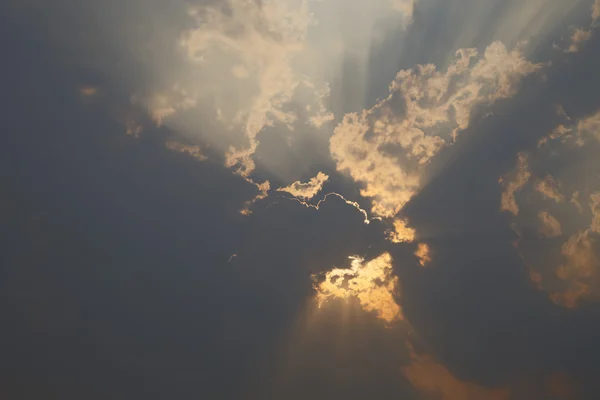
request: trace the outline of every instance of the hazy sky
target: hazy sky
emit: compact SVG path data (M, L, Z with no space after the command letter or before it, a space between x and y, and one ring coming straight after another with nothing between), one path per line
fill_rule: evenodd
M0 397L8 399L114 399L333 400L367 399L510 400L597 399L600 395L600 83L600 0L135 0L75 1L7 0L0 7L0 36L5 54L0 65L0 114L4 132L0 137Z

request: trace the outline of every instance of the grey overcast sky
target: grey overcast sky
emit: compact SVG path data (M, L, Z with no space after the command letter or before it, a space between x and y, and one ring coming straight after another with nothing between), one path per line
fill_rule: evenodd
M600 397L600 153L600 0L131 0L79 1L5 0L0 7L0 39L4 55L0 64L0 316L0 397L4 399L286 400L509 400L596 399Z

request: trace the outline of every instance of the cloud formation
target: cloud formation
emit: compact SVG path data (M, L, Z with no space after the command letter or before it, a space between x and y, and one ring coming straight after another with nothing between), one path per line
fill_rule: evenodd
M335 129L330 141L330 149L339 171L346 172L357 182L365 186L360 193L365 197L372 199L372 212L378 216L389 218L397 214L421 187L423 169L442 148L452 143L460 132L468 127L475 106L492 104L499 99L510 97L515 94L522 77L539 70L541 66L527 61L521 51L517 49L510 51L500 42L493 42L480 57L476 49L460 49L446 70L440 73L434 65L420 65L412 69L400 71L389 87L390 95L371 108L358 113L348 113Z
M540 141L538 148L528 156L519 155L514 170L503 178L502 209L513 213L515 228L519 234L518 249L530 272L531 278L539 288L547 292L553 302L567 308L576 308L582 299L592 299L600 294L600 249L598 240L600 231L600 175L591 172L590 168L597 168L598 164L595 159L590 159L599 149L598 133L600 129L600 113L593 113L576 121L569 120L567 125L560 125ZM529 213L535 210L542 238L533 237L529 229ZM528 211L521 216L515 196L516 191L524 191L521 201ZM546 172L549 165L563 179L556 178ZM534 163L534 169L530 172L527 160ZM551 207L553 211L549 212L547 207ZM530 196L535 192L539 196Z
M347 269L336 268L326 273L323 280L315 282L316 298L320 308L330 299L345 299L354 298L358 299L363 309L368 312L375 312L377 316L387 322L403 319L401 308L396 302L395 298L398 292L398 278L392 274L392 259L390 253L385 253L367 262L361 257L351 257L351 266Z
M425 243L419 243L417 249L414 254L419 260L419 262L422 267L426 267L431 261L432 260L431 255L431 253L429 245Z
M282 187L277 189L277 191L282 192L286 192L297 198L304 200L310 200L315 196L322 190L323 186L329 178L329 176L321 172L319 172L316 176L310 179L307 183L303 183L299 181L295 182L287 187Z
M514 195L525 186L529 180L531 176L530 172L528 170L528 157L524 152L517 155L517 162L513 171L500 179L500 183L503 189L501 197L501 203L500 207L501 211L507 211L516 216L519 212L519 208Z

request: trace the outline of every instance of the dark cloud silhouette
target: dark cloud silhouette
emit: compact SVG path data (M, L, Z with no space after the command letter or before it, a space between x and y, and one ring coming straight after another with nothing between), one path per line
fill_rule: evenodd
M330 97L320 105L336 114L331 126L309 123L312 111L295 103L288 106L305 122L292 124L293 131L278 123L261 130L252 177L242 177L225 167L227 146L243 146L247 136L231 130L200 102L191 107L186 87L173 89L173 79L194 80L175 44L182 33L198 27L182 1L149 5L137 1L89 3L62 0L54 5L31 0L0 5L0 35L6 55L0 67L0 110L4 132L0 140L0 312L4 326L0 333L0 396L17 399L134 398L289 399L500 398L505 399L596 398L600 356L596 345L600 322L596 299L587 299L571 309L555 303L532 276L521 252L546 249L543 240L554 240L571 228L556 207L575 207L570 195L576 189L574 159L595 157L591 146L575 156L560 152L548 162L537 156L540 142L560 125L574 124L600 110L600 34L590 23L591 2L577 1L567 10L554 0L532 1L527 20L511 19L519 9L519 2L418 1L410 27L360 3L375 16L368 21L358 12L336 24L356 50L333 59L337 64ZM474 46L482 51L496 39L511 47L528 35L534 39L525 56L544 67L524 77L515 95L472 108L466 130L422 167L424 184L393 219L372 219L371 200L360 195L365 186L337 169L327 142L345 113L371 108L400 70L431 62L444 72L455 49ZM531 206L525 191L514 190L524 227L514 228L514 215L501 211L503 185L498 180L513 171L518 154L530 154L531 183L539 189L530 196L550 197L543 210ZM315 178L320 171L330 177L309 189L324 188L306 205L275 189ZM359 257L363 267L384 254L394 271L383 278L368 269L353 272L350 257ZM315 286L327 280L352 295L345 299L332 296L318 307ZM572 54L553 49L552 43L567 44L574 25L591 31ZM384 293L373 289L361 300L364 286L389 289L394 281L394 297L384 299L397 314L389 318L374 306ZM350 25L372 27L376 21L386 28L369 36L366 45ZM388 144L376 149L388 158L402 161L398 148ZM408 102L390 97L389 109L401 116ZM393 242L394 223L410 234ZM219 7L224 16L234 11L216 1L199 3ZM167 123L170 105L180 110L177 120ZM172 91L167 99L151 97L160 89ZM533 232L538 236L523 246L518 240ZM269 180L272 191L256 186ZM583 194L575 200L587 208ZM340 275L326 275L335 267Z

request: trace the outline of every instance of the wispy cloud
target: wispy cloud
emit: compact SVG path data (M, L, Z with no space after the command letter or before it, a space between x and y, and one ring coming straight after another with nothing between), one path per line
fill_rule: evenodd
M172 150L187 154L195 158L200 161L204 161L208 158L202 154L202 150L200 146L196 145L189 145L181 143L175 140L168 140L165 144L166 147Z
M316 176L310 179L307 183L303 183L299 181L295 182L287 187L282 187L277 189L277 191L282 192L286 192L300 199L306 200L310 200L319 193L322 189L325 183L329 178L329 176L321 172L319 172Z
M550 238L558 236L562 234L561 226L559 221L556 218L545 211L541 211L538 213L538 217L542 225L540 231L543 235Z
M517 157L517 162L513 171L500 179L500 183L503 187L503 191L501 197L501 211L508 211L517 216L520 210L515 198L515 194L525 186L529 180L531 176L530 172L528 170L528 156L524 153L520 153Z

